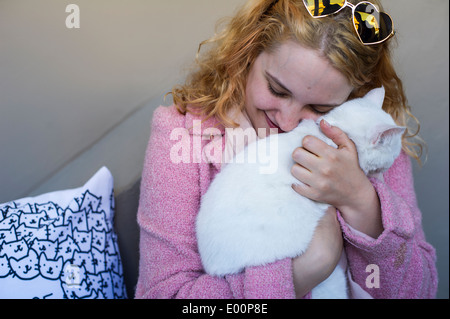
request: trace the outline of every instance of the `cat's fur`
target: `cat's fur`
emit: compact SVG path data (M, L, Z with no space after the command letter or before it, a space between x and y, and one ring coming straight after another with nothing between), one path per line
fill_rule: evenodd
M306 135L313 135L336 147L334 143L321 133L318 123L322 118L332 125L341 128L356 145L360 166L367 175L381 173L389 168L401 151L401 137L405 129L396 125L391 116L383 111L384 88L378 88L369 92L365 97L349 101L334 109L315 122L311 120L303 120L296 129L284 134L272 135L249 145L244 150L247 155L258 154L258 148L267 147L267 143L277 142L278 151L271 155L270 160L276 160L279 165L275 174L261 174L260 156L255 163L230 163L225 166L212 182L207 192L202 198L200 211L197 217L196 227L199 251L205 271L212 275L222 276L241 272L246 267L266 264L288 257L292 258L302 254L307 248L317 224L329 205L313 201L300 195L293 190L291 185L300 182L291 175L291 169L294 164L291 156L294 149L301 146L301 142ZM312 291L312 298L347 298L346 279L343 268L337 267L332 275Z

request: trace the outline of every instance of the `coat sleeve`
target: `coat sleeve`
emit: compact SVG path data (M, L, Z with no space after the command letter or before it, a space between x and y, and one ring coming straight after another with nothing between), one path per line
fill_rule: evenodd
M384 182L377 179L370 179L380 199L384 231L378 238L374 239L353 229L339 216L345 239L345 248L348 258L348 262L353 280L373 297L386 299L397 298L434 298L437 290L437 282L436 257L434 248L426 241L421 222L421 213L418 207L414 187L411 160L403 151L393 165L384 175Z
M243 273L222 278L210 276L204 272L197 247L195 228L195 220L200 203L199 163L174 163L169 156L175 142L170 140L170 135L174 128L185 128L185 117L177 113L174 107L160 107L154 112L151 134L144 165L141 184L141 192L138 213L138 221L140 228L140 251L139 274L135 298L284 298L295 298L293 283L292 263L290 259L281 260L270 265L248 268ZM181 145L188 148L192 146L192 136Z

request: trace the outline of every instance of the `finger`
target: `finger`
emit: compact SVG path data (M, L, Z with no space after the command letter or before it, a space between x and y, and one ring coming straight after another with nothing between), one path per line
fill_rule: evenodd
M317 156L309 151L302 147L295 149L292 155L292 159L298 164L311 171L314 162L317 161Z
M315 200L313 197L313 194L312 189L309 185L302 183L295 183L291 185L292 189L300 195L310 199Z
M304 184L309 187L312 179L312 175L310 171L301 165L296 164L292 167L291 172L291 174L302 184Z
M318 138L314 136L307 136L303 139L302 144L303 148L312 153L318 157L324 157L331 151L336 149L325 142Z
M318 200L318 193L316 189L311 186L314 182L313 176L311 172L297 164L292 167L292 175L300 182L291 184L294 191L303 196L312 200Z
M339 148L346 148L344 147L353 148L354 144L342 130L335 126L331 126L329 123L324 120L323 119L320 123L320 127L323 133L335 143L338 147Z

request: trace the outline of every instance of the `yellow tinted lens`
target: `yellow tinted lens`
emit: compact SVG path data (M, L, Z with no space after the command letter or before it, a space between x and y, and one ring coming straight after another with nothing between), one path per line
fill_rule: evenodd
M354 11L354 17L353 17L356 30L360 37L362 42L366 44L377 43L382 41L386 39L392 34L393 30L393 25L392 20L389 15L382 12L378 12L376 8L372 5L368 3L364 3L357 6Z
M339 11L344 5L346 1L347 0L303 0L305 6L309 12L312 16L317 17L323 16L335 13Z

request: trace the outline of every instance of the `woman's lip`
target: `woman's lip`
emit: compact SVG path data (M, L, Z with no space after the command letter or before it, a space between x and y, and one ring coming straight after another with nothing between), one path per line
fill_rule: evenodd
M278 133L284 133L284 131L274 123L272 122L266 113L267 112L264 112L266 119L267 122L270 128L274 128L278 129Z

